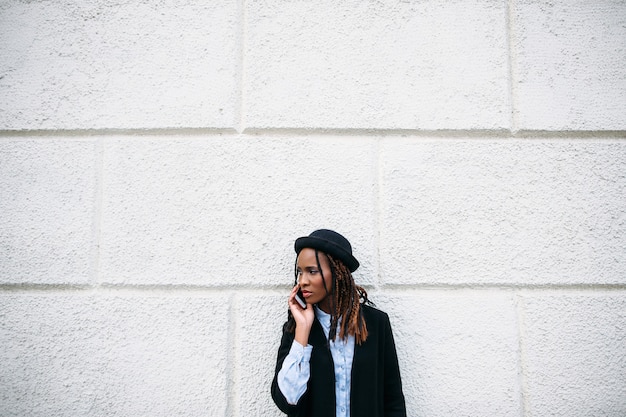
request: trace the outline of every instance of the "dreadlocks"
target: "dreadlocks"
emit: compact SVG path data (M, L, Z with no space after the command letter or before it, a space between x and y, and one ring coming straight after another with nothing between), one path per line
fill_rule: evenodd
M339 321L340 317L342 321L338 337L345 340L349 335L353 335L357 344L361 344L367 339L368 333L360 304L373 304L368 298L366 290L356 284L349 269L340 260L334 259L331 255L323 253L329 261L331 274L330 280L331 288L327 289L326 282L320 262L318 249L314 251L318 267L326 293L329 298L331 320L330 325L329 340L336 340ZM285 326L286 330L290 332L295 331L295 322L289 310L288 321ZM298 278L296 269L296 285Z
M339 318L343 319L339 334L339 338L344 340L350 335L354 335L356 343L360 344L366 340L368 333L361 309L361 301L369 303L365 289L356 285L350 272L346 266L340 261L336 260L329 255L327 255L331 267L332 281L332 289L329 295L331 298L331 322L329 334L329 340L335 340Z

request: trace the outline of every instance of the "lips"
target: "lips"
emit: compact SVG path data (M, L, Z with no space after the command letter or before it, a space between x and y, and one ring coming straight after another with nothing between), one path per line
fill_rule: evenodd
M313 294L309 291L307 291L303 290L302 293L302 295L306 298L307 298Z

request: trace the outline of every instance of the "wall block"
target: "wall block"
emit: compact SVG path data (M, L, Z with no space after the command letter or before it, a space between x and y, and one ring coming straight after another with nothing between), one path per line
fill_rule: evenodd
M237 7L234 2L220 1L182 5L172 0L149 3L126 1L112 3L96 0L87 0L82 2L62 1L5 2L0 7L0 98L0 127L11 130L34 129L103 129L193 127L234 127L236 116L235 106L239 99L236 83L239 78Z
M83 292L66 292L62 294L48 293L28 294L20 293L0 294L0 359L3 364L0 380L0 414L4 416L148 415L157 416L185 415L190 416L224 415L226 409L229 366L227 358L229 350L227 321L214 319L225 314L229 299L224 296L137 296L122 294L105 294L87 295Z
M293 280L293 235L307 235L316 228L335 227L361 244L358 249L363 258L374 259L374 229L361 229L363 224L374 224L375 161L373 140L357 140L314 138L305 141L294 139L213 137L194 140L145 137L133 139L125 138L107 140L105 144L102 227L102 282L119 284L252 285L284 285ZM350 152L350 160L343 157Z
M258 1L246 3L247 28L244 91L244 124L250 127L428 129L507 129L510 124L505 3L489 1L457 2L424 1L420 2L365 2L356 0L341 2L328 1L307 3L283 1Z
M516 53L512 58L515 67L513 88L516 99L515 115L519 129L534 130L626 130L626 78L625 74L626 38L626 3L618 0L602 1L566 0L548 1L522 0L513 2L514 39L513 46Z
M0 284L74 284L83 285L91 282L94 245L94 219L96 207L97 178L96 173L96 142L91 139L48 140L47 138L27 137L0 140Z
M525 329L523 347L526 408L528 416L612 416L616 417L626 415L626 377L624 371L626 367L626 294L622 292L579 292L574 291L546 294L524 293L522 299Z
M461 140L423 140L389 139L381 145L381 207L381 269L384 282L398 284L436 284L497 283L521 285L570 284L626 284L626 265L622 260L626 245L626 142L620 141Z
M409 415L466 416L520 416L520 388L518 374L518 334L514 298L510 292L460 290L456 291L407 291L386 293L371 297L377 306L389 313L396 343Z

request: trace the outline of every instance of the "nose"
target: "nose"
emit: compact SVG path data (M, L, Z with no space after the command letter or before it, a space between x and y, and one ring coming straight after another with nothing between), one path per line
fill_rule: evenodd
M307 274L306 274L301 271L300 270L297 274L297 280L299 285L301 286L304 284L308 284L308 279Z

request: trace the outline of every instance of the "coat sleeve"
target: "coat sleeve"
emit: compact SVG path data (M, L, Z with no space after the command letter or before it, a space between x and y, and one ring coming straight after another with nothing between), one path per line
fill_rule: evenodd
M271 386L271 393L273 401L281 411L291 417L298 417L303 415L302 412L303 408L302 405L307 395L307 392L301 397L297 405L292 405L287 402L278 385L278 373L282 367L284 361L289 352L294 339L294 335L284 330L283 333L278 351L275 373Z
M405 398L403 394L401 378L396 349L393 334L388 316L385 313L384 347L385 351L384 388L384 401L385 417L406 417L406 411Z

